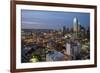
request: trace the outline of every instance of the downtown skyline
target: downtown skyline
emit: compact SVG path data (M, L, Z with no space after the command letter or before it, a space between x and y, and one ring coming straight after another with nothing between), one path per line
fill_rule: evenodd
M90 14L88 13L72 12L68 12L56 11L51 11L37 10L21 10L21 25L22 29L60 29L64 26L69 27L67 28L71 28L73 25L73 21L74 17L77 17L78 20L81 26L82 25L84 27L88 27L90 24Z

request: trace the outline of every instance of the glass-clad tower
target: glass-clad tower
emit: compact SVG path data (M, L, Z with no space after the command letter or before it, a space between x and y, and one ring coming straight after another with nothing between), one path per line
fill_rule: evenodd
M74 17L73 22L73 27L74 37L77 38L78 38L78 34L80 30L80 25L77 17Z

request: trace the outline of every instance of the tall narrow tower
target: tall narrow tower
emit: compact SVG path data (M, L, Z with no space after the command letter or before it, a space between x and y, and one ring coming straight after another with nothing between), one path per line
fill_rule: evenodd
M73 20L73 30L74 32L78 32L78 20L75 16Z
M74 38L78 38L79 26L80 26L78 21L77 17L74 17L73 22L73 26Z

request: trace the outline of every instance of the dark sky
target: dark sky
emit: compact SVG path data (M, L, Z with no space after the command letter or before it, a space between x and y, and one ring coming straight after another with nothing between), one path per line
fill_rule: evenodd
M82 13L76 12L68 12L54 11L44 11L40 10L42 11L38 10L21 10L21 24L22 28L29 29L33 29L31 28L35 29L33 28L38 29L61 29L63 26L70 27L68 28L72 27L74 17L77 17L78 19L78 20L82 26L86 27L90 25L90 13L84 13L80 12Z

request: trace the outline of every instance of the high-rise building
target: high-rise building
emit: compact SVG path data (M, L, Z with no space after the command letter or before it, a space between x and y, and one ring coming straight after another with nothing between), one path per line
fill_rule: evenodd
M66 32L66 26L63 26L63 36L65 36Z
M74 17L73 22L73 27L74 37L77 38L78 36L79 30L80 32L80 22L79 22L77 17Z
M78 31L78 19L75 17L73 20L73 31L76 32Z

